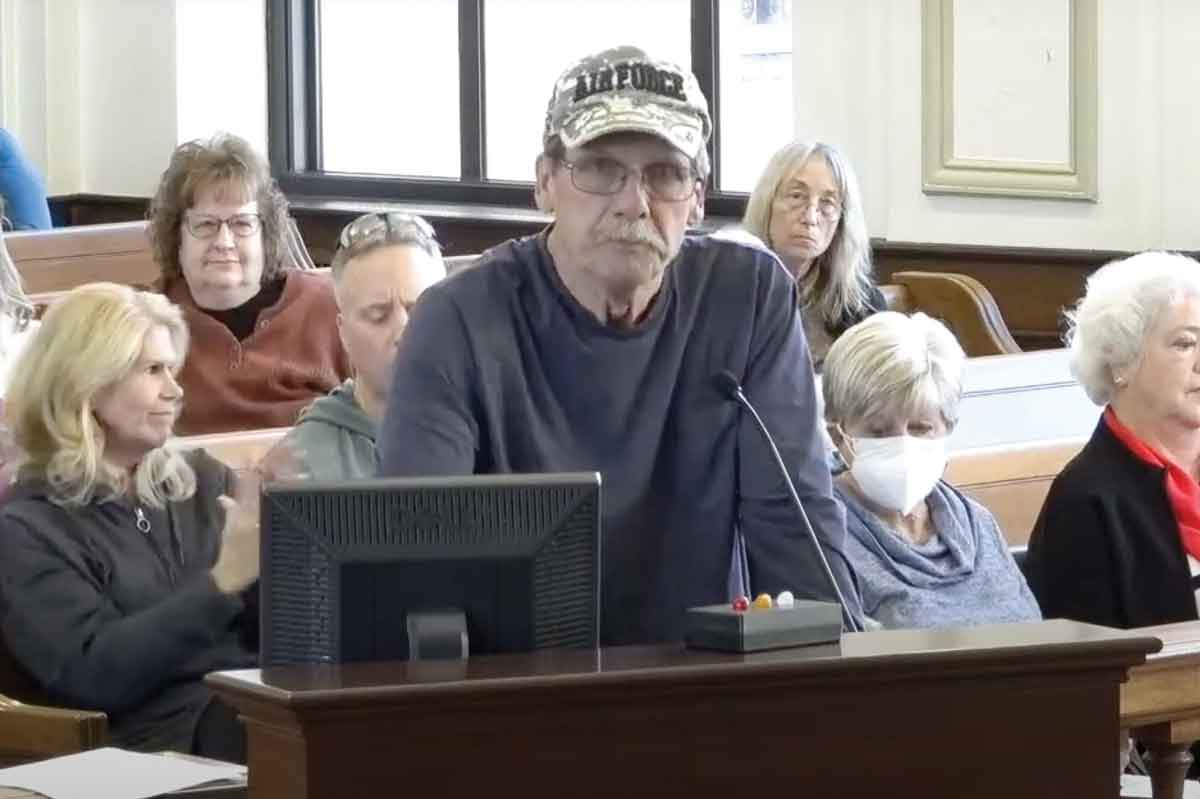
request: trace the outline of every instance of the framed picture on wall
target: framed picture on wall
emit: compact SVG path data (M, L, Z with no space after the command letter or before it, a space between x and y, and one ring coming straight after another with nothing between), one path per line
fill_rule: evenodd
M927 193L994 195L1095 201L1097 197L1097 0L1008 0L1002 4L984 0L923 0L923 190Z

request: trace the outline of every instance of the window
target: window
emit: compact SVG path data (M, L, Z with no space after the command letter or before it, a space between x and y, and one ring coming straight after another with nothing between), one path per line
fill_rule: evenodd
M707 206L710 214L739 215L745 198L731 193L749 191L772 151L792 137L792 17L790 0L577 0L568 5L555 0L270 0L271 157L285 191L390 200L435 201L530 206L533 163L540 146L545 110L554 77L580 56L610 46L631 43L693 70L711 103L715 122L714 179Z
M458 178L460 174L458 71L458 4L444 0L407 0L398 3L375 0L320 0L320 72L323 166L327 171Z
M530 58L530 32L544 29L548 23L562 25L562 0L485 0L486 105L487 177L494 179L533 182L533 164L539 151L547 104L556 76L584 55L621 44L635 45L688 69L691 61L688 0L577 0L570 4L571 36L539 36L537 58ZM630 25L630 14L636 13L637 25Z
M267 82L266 49L262 33L262 22L265 11L265 0L178 0L176 5L177 137L179 142L208 137L219 131L233 133L242 137L261 152L267 149ZM220 57L214 57L214 49L219 50Z
M792 24L789 0L722 0L720 7L720 87L722 128L720 140L722 171L719 188L728 191L750 191L771 154L793 138Z

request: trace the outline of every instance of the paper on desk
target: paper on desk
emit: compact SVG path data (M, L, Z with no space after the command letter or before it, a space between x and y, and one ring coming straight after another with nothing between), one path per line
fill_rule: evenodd
M34 791L52 799L142 799L214 781L245 778L245 766L200 764L188 760L134 752L108 747L0 770L0 785L22 788Z

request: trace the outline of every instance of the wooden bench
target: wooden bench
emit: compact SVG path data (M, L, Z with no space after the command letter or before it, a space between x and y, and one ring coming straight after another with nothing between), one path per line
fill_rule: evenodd
M5 235L5 243L21 277L23 288L37 303L46 304L60 294L80 285L101 281L134 286L150 286L159 279L160 271L154 259L148 221L67 227L41 231L14 232ZM314 267L294 221L289 219L283 258L293 268L310 269Z
M1054 441L1043 441L952 452L945 475L946 481L983 505L993 514L1010 546L1018 547L1026 545L1051 484L1066 463L1078 453L1088 439L1073 438Z
M997 519L1010 545L1019 546L1026 544L1049 486L1062 467L1076 454L1086 441L1083 437L1051 441L1041 441L951 452L945 479L989 509ZM234 469L250 468L260 461L290 428L266 429L183 437L176 440L176 445L185 448L203 447L214 457Z
M994 299L986 287L976 279L962 274L937 272L896 272L891 277L893 283L879 286L889 309L905 313L923 312L944 322L955 335L969 357L1018 353L1022 351L1011 335Z
M104 281L133 285L149 285L159 277L159 270L153 258L147 221L59 228L43 231L16 232L5 235L5 242L20 274L25 292L32 294L65 291L84 283Z
M0 767L74 753L106 745L108 738L108 726L106 713L49 706L39 686L15 661L5 644L0 641Z
M254 467L290 429L285 427L181 437L175 440L175 445L185 449L202 448L215 458L233 469L245 469Z

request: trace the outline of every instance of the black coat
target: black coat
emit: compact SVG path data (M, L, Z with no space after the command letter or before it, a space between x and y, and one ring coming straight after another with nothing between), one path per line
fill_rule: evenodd
M857 313L847 313L834 323L824 325L831 338L835 340L851 327L876 313L888 310L886 300L880 289L872 282L868 287L865 306Z
M1102 417L1088 443L1054 480L1032 534L1025 563L1026 576L1046 618L1062 617L1121 628L1129 628L1193 620L1199 618L1188 565L1177 523L1166 494L1164 468L1152 466L1137 458L1115 437Z
M196 722L213 697L201 680L208 671L253 665L256 660L247 643L258 622L243 597L220 594L209 574L220 550L224 514L215 498L229 491L230 470L200 451L189 456L198 480L195 496L160 509L141 507L151 529L144 534L136 525L137 506L125 499L93 503L81 508L62 508L47 497L44 483L19 481L0 510L0 630L13 657L35 679L53 703L108 712L113 744L143 751L191 750Z

